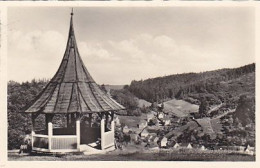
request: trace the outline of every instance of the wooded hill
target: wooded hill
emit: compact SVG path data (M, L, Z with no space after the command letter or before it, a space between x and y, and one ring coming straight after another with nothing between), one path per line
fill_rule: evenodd
M240 95L250 93L253 97L255 94L255 63L241 67L232 69L222 69L213 71L209 71L200 73L188 73L172 75L144 80L136 81L132 81L130 85L126 87L129 91L139 98L144 99L150 102L162 102L168 99L176 98L179 99L184 99L188 101L196 104L200 104L201 97L206 97L210 104L217 104L224 101L228 98L229 100L234 97L236 97L236 101L238 100Z

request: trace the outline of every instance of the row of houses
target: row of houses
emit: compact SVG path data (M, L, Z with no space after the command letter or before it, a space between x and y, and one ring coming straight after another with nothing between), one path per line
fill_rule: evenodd
M156 123L166 126L167 126L171 124L171 120L168 115L162 112L158 112L152 111L151 112L147 114L147 121L148 123L152 120L156 119L157 121Z
M169 117L165 116L166 115L162 113L158 113L153 111L151 113L147 114L147 118L145 120L141 120L137 125L137 128L141 131L139 132L143 132L141 133L145 135L147 134L147 130L144 129L148 126L148 123L152 120L156 119L158 121L155 123L159 124L160 123L164 125L170 125L171 123L171 121ZM130 130L130 128L126 125L125 125L122 130L124 133L128 133ZM116 125L119 126L121 125L120 121L118 117L115 117L115 121L114 119ZM132 130L136 128L131 128L131 130Z
M122 128L123 132L130 135L131 142L136 142L140 141L140 139L150 145L148 146L151 147L167 148L182 149L192 149L207 150L207 148L203 145L194 144L188 143L178 143L169 141L167 137L163 137L159 138L157 134L152 132L151 131L147 129L148 123L151 119L155 119L153 118L159 116L151 113L147 115L147 121L143 120L137 125L137 128L132 128L130 129L127 125ZM242 152L248 154L253 155L254 153L254 148L249 145L245 146L215 146L214 148L210 148L210 150L225 150Z

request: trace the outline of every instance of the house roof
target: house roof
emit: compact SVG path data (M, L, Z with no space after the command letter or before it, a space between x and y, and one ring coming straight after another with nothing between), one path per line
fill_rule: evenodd
M170 120L170 117L166 116L162 119L165 120Z
M139 125L143 124L147 124L147 121L143 120L142 119L139 123Z
M146 130L148 129L143 129L141 133L150 133Z
M148 112L147 117L153 117L156 116L152 113L149 113Z
M164 137L160 140L162 141L166 141L164 140L168 141L168 138Z
M123 109L125 108L110 97L110 96L100 89L99 85L95 82L85 66L80 56L77 45L73 25L73 13L71 13L70 27L69 32L67 44L64 56L61 62L60 66L58 70L54 76L40 94L36 98L29 107L24 111L27 113L72 113L78 112L83 113L90 113L99 112L114 111Z
M186 147L191 146L192 147L194 146L190 143L181 143L180 146L182 147Z

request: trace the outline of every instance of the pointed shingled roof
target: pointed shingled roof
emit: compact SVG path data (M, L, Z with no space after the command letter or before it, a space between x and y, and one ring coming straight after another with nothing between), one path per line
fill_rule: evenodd
M58 70L54 76L41 93L40 93L32 104L25 112L32 113L38 112L43 113L76 113L74 112L87 113L112 111L124 109L124 107L119 104L109 96L103 92L93 79L86 68L79 54L76 42L73 25L73 13L71 13L70 27L68 39L66 48L65 53Z

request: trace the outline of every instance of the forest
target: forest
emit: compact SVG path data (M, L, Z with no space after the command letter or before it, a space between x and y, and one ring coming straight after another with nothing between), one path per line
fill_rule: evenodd
M124 87L132 93L139 98L146 100L150 102L164 102L165 100L174 98L181 99L185 99L191 103L200 104L200 99L206 97L210 104L217 104L229 97L235 96L245 92L254 93L254 91L249 89L254 88L254 81L255 63L241 67L232 69L223 69L198 73L193 73L177 74L168 76L160 77L144 80L136 81L132 81L130 85ZM244 77L251 74L250 79L254 80L243 80ZM240 86L244 87L241 90Z

